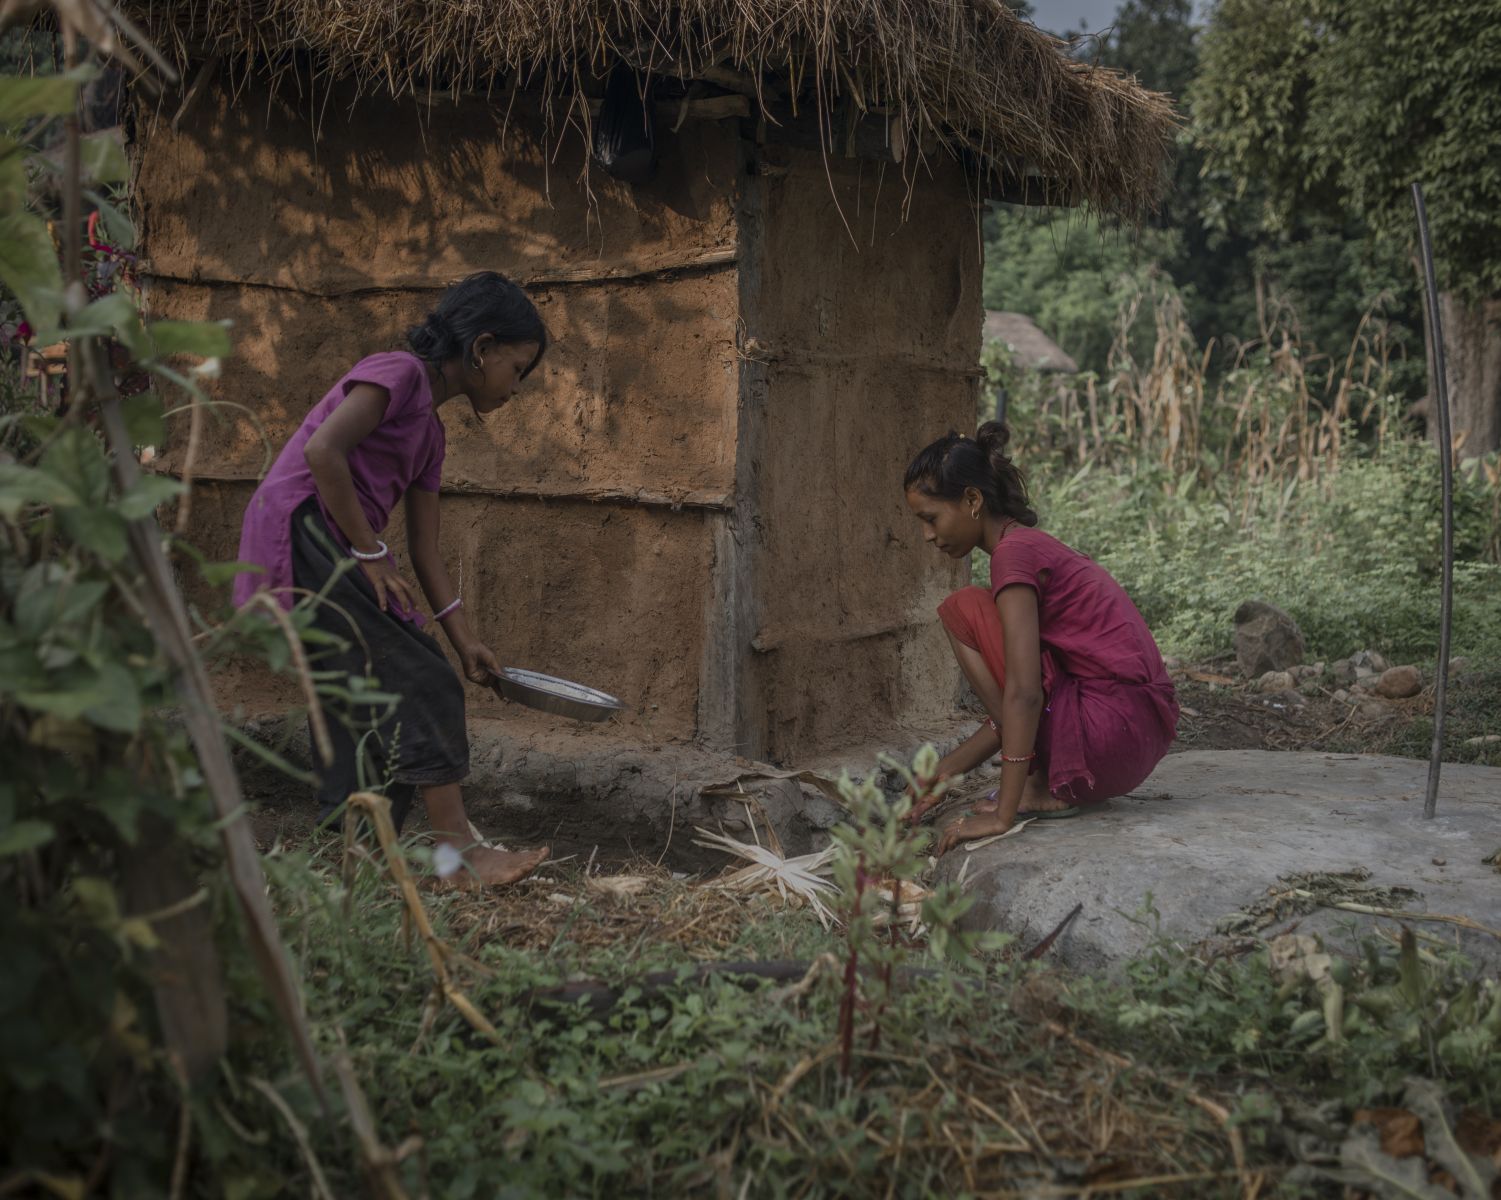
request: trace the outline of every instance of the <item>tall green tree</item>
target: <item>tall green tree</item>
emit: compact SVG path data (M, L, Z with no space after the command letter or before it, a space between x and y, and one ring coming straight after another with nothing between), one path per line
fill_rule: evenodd
M1496 4L1464 0L1219 0L1200 44L1200 71L1189 92L1196 136L1205 150L1208 172L1226 180L1233 196L1257 195L1265 229L1286 230L1315 214L1331 220L1357 219L1387 244L1410 248L1416 234L1408 187L1417 180L1425 187L1438 262L1444 342L1456 429L1470 455L1501 449L1501 102L1501 21Z

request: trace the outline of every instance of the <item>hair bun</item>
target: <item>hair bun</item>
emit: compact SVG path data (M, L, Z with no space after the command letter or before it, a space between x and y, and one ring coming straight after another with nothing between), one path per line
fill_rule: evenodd
M1004 452L1010 441L1011 433L1008 425L994 421L989 421L984 423L978 428L975 439L987 453Z

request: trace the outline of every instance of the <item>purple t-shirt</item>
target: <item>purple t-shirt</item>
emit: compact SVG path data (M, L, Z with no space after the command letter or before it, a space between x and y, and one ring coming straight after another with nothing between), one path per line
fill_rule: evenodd
M348 460L359 503L373 531L382 535L394 507L410 488L438 492L445 451L445 431L434 409L427 375L420 358L408 352L388 352L364 358L334 386L308 414L253 495L244 514L238 560L263 566L264 574L241 573L234 578L233 599L237 607L261 588L269 588L285 608L292 607L291 517L299 505L319 493L303 453L308 440L357 383L371 384L387 390L390 399L381 423L349 453ZM348 546L331 517L328 524L343 545Z

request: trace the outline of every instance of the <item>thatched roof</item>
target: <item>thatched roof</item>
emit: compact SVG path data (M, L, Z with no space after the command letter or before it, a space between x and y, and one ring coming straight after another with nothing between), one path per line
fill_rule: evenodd
M1138 213L1155 199L1174 122L1169 100L1116 73L1072 61L1057 40L1017 16L997 0L503 0L135 0L132 6L165 46L175 46L182 60L216 52L255 69L282 70L300 52L333 77L354 77L366 88L421 95L431 88L490 91L521 81L556 98L574 95L581 75L600 76L621 60L665 77L751 91L773 119L795 105L832 119L859 112L884 122L899 159L941 146L968 154L1009 179L1042 177L1066 199L1121 213Z
M983 337L986 342L1000 342L1010 349L1013 363L1022 369L1049 372L1077 373L1077 363L1028 316L1017 313L987 310L983 330Z

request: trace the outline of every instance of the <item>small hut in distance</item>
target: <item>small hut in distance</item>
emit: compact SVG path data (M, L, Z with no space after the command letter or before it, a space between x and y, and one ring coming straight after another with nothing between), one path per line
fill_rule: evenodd
M1006 348L1013 367L1020 371L1042 374L1077 374L1077 363L1030 318L1024 314L987 309L983 329L984 346L998 345ZM995 389L993 417L1003 423L1007 418L1008 390L1003 386Z
M278 447L331 383L362 355L394 347L450 280L477 269L502 269L530 289L557 343L519 400L483 422L451 405L443 507L445 554L462 572L470 621L507 662L580 680L622 696L632 715L588 735L651 748L673 743L786 766L854 747L898 746L951 717L959 680L933 610L968 568L934 560L905 511L899 478L911 454L933 436L974 419L982 322L979 210L986 198L1136 212L1155 194L1173 123L1167 100L1114 73L1069 60L1056 41L993 0L772 0L753 6L561 0L540 7L511 0L316 0L264 8L233 0L153 0L134 9L183 62L185 94L138 108L134 148L147 304L156 317L232 318L236 348L216 385L216 398L248 408ZM163 453L167 469L191 471L198 485L192 537L212 555L232 558L243 508L263 467L263 443L248 421L207 427L190 465L185 435ZM592 132L612 71L635 71L656 124L656 170L636 183L613 178L590 158ZM513 711L471 693L471 718L512 718Z
M1028 316L1019 313L987 310L983 328L983 339L986 344L999 344L1007 347L1013 364L1020 370L1074 374L1078 371L1077 363Z

